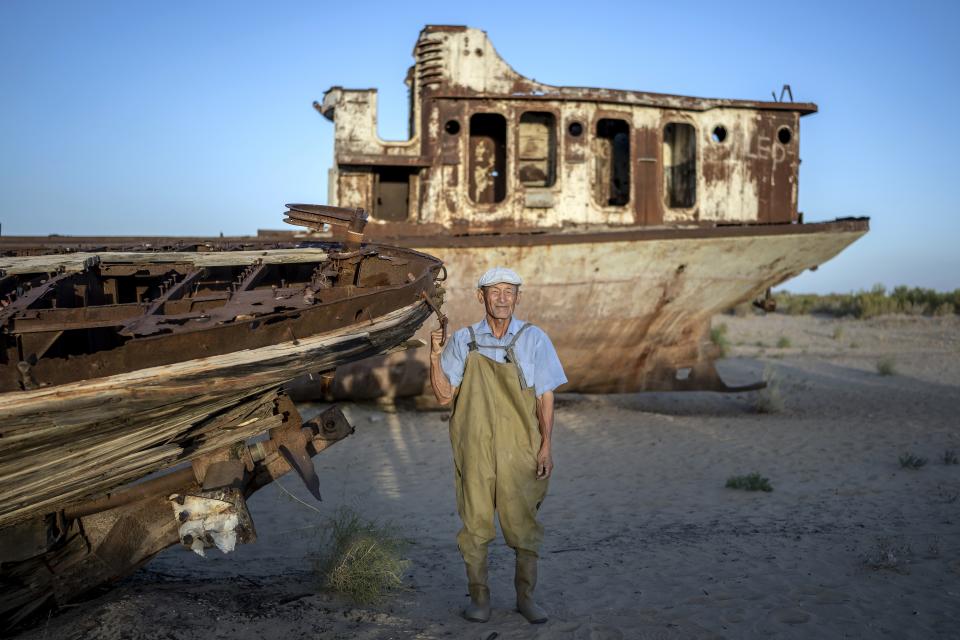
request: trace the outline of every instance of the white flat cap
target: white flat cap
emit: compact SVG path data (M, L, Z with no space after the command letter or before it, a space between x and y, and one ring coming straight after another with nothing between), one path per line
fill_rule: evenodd
M480 279L478 283L478 288L482 288L486 286L502 283L512 284L518 286L522 285L522 280L518 274L512 270L504 267L497 266L487 271Z

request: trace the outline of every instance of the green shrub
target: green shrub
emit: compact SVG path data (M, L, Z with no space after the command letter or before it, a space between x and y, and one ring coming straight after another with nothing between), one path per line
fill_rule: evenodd
M329 524L324 549L315 564L315 569L329 589L359 604L375 603L383 599L387 592L402 587L402 575L410 564L401 555L409 543L388 526L381 526L373 521L367 521L346 506L336 511Z
M876 369L879 375L884 376L890 376L895 374L895 361L890 357L883 357L876 363Z
M728 327L724 322L719 325L711 328L710 333L711 342L718 347L720 358L726 357L730 345L729 340L726 335Z
M773 488L768 479L761 476L757 471L746 475L732 476L728 478L725 485L727 488L738 489L749 491L758 491L771 492Z
M960 464L960 460L955 450L948 449L943 452L942 459L943 464L948 465L955 465Z
M777 348L787 348L791 347L791 342L789 338L785 336L781 336L778 340L776 344Z
M926 457L917 456L910 452L906 452L899 457L899 463L901 468L917 470L926 465L928 461Z
M790 315L798 315L816 313L839 317L848 316L863 319L889 314L902 313L906 314L934 316L960 313L960 289L949 292L938 292L934 290L915 287L898 286L888 293L883 285L876 285L871 289L845 294L794 294L787 292L776 293L778 311Z
M835 340L839 340L843 338L844 332L844 327L841 325L836 325L833 330L832 337Z

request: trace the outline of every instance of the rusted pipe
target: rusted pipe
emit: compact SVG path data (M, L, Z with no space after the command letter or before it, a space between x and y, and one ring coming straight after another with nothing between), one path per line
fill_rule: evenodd
M425 291L422 291L420 295L421 299L425 302L430 309L436 314L441 326L442 334L440 345L441 347L445 345L447 339L448 319L432 301Z
M65 508L63 512L64 516L67 520L79 518L125 505L153 496L180 490L186 485L191 483L196 484L192 467L188 467L171 473L84 503Z

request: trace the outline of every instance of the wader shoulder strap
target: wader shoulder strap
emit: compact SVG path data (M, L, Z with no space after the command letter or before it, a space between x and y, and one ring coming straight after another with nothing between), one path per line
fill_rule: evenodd
M508 351L512 351L513 348L516 344L520 336L528 327L533 326L528 322L524 323L514 336L510 343L506 347Z
M526 390L530 386L527 381L523 371L519 364L514 352L514 348L520 336L531 324L529 323L524 323L514 336L510 343L505 347L507 356L507 361L515 365L520 378L522 388Z
M504 349L510 358L510 360L515 362L515 358L513 356L513 350L520 336L524 330L531 326L531 323L524 323L514 336L510 343L506 345L478 345L488 349ZM472 326L467 326L470 336L470 341L468 345L470 351L475 351L478 347L474 330Z

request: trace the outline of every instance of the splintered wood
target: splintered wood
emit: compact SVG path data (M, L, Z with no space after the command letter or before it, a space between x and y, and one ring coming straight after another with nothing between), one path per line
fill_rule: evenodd
M125 374L28 391L0 394L0 438L4 444L0 454L0 527L95 497L148 474L209 453L279 426L283 416L272 415L272 401L281 384L302 373L331 370L338 364L401 346L431 312L421 301L385 315L332 332L258 349L243 350L222 356L190 360L172 365L138 370Z
M166 264L191 264L197 267L208 267L262 264L288 264L314 262L321 262L327 259L327 252L322 249L299 248L254 251L178 252L108 252L61 254L21 257L0 257L0 269L10 274L53 273L62 268L66 273L83 271L93 261L109 263Z

